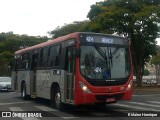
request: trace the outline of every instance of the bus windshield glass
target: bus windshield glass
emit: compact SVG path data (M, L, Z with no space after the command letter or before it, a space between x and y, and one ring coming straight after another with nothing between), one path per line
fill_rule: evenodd
M81 45L80 49L81 49L80 61L80 65L81 73L82 75L91 79L109 79L124 78L128 77L130 72L130 61L129 50L128 46L117 46L119 45L113 46L115 45L109 46L102 46L102 44L95 43L92 45Z

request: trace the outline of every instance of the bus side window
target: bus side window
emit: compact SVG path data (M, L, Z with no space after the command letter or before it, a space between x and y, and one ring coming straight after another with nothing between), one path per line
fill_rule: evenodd
M70 73L75 73L75 64L76 60L75 53L75 46L71 46L73 47L69 47L67 48L66 61L66 70Z
M48 47L44 48L42 48L40 52L39 66L40 67L47 67L48 57Z
M49 54L48 63L48 67L60 66L60 45L54 45L56 46L51 46L49 50Z
M31 66L31 70L36 71L37 70L38 60L38 54L33 54L32 57Z
M59 44L56 48L56 55L55 66L60 66L60 53L61 55L60 50L60 46Z
M21 60L21 67L19 68L24 69L28 69L29 67L29 53L24 53L23 55L22 53Z
M16 72L19 68L19 59L15 59L15 61L14 68Z

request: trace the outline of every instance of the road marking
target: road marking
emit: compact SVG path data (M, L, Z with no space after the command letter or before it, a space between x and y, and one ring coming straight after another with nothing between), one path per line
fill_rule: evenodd
M16 113L16 111L20 111L25 112L24 110L19 107L9 107L9 108L11 111ZM23 120L40 120L38 118L32 117L26 118L28 117L18 117L21 118Z
M148 95L133 95L131 96L140 97L144 97L147 96L145 97L150 96L159 96L160 94L152 94Z
M66 119L70 119L81 118L79 117L62 117L61 118Z
M160 104L160 102L156 101L147 101L147 102L156 104Z
M45 106L34 106L34 107L39 109L43 111L50 112L57 112L54 114L58 117L65 119L71 119L78 118L80 117L75 117L70 114L66 113L62 113L61 111ZM65 116L65 117L61 117L62 115ZM68 117L66 117L66 116L67 116Z
M131 110L121 109L117 109L118 112L127 112Z
M144 107L137 106L133 105L135 106L123 104L114 103L116 104L113 105L117 106L129 108L140 110L147 111L157 111L155 112L160 111L159 109L148 108Z
M23 111L21 108L17 107L9 107L10 110L14 112L15 111Z
M160 106L158 105L150 104L137 102L129 102L129 103L138 105L142 105L152 107L156 107L160 108Z
M26 102L17 102L5 103L0 103L0 105L6 105L17 104L21 104L28 103L32 103L28 101Z
M46 111L58 111L58 110L50 108L51 107L41 106L33 106L41 110Z
M111 115L106 113L100 112L91 112L91 115L99 117L107 116Z

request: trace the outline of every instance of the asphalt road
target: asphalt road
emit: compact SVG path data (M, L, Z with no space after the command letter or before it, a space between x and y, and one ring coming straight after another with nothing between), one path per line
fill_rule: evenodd
M137 120L141 120L150 119L159 120L160 116L160 92L145 92L142 95L143 91L144 90L134 92L133 99L130 101L120 101L114 104L107 104L109 105L99 107L91 105L89 106L81 106L77 107L71 106L67 106L65 110L63 111L58 111L50 107L50 101L48 100L43 99L31 100L22 100L19 93L11 92L0 92L0 116L3 115L3 117L0 117L0 120L81 120L83 119L88 120L92 119L99 120L120 120L118 119L125 120L131 119ZM26 114L31 116L34 115L40 116L35 118L31 117L29 118L23 117L20 116L25 116ZM13 117L11 118L9 117L5 117L10 115L10 111ZM16 113L20 113L21 114L16 114ZM32 113L36 113L37 114L32 114ZM155 116L156 117L151 117L151 116Z

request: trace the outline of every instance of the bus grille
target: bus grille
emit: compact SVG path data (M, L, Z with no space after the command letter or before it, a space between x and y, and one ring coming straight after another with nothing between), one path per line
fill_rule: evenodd
M99 101L106 101L107 98L115 98L117 100L121 99L124 95L124 93L119 93L121 94L108 95L96 95L96 99Z
M127 80L111 81L107 82L108 81L100 80L86 80L88 81L90 85L95 86L112 86L125 85L127 82Z

